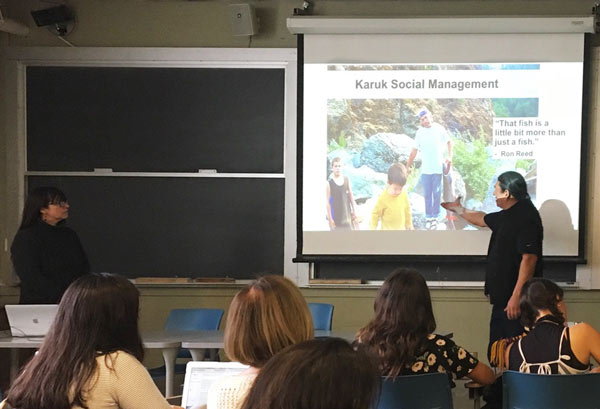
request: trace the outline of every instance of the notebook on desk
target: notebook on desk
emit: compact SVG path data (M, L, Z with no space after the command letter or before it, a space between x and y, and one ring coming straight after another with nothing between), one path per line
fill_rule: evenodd
M207 404L208 391L213 383L218 379L224 376L229 376L239 374L248 368L248 366L235 362L192 361L187 363L181 405L185 409L198 409Z
M54 320L58 309L58 305L6 305L5 307L12 337L41 337L45 336Z

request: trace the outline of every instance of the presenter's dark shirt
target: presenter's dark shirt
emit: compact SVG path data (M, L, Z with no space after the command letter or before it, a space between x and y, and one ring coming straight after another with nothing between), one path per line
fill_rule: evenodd
M502 306L506 305L511 296L518 278L520 265L523 254L534 254L538 256L534 276L542 276L542 252L543 230L541 219L538 211L529 199L519 201L508 209L485 215L484 220L486 224L492 231L488 250L485 285L485 294L489 295L491 304Z
M20 279L20 304L51 304L58 303L67 287L77 278L88 273L90 268L88 260L77 234L71 229L60 223L55 227L40 220L35 224L18 231L11 246L11 257L15 271Z

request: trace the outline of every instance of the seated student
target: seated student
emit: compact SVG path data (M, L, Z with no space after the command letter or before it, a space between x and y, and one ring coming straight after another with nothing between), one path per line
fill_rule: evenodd
M378 370L373 359L361 349L355 351L347 341L337 338L323 338L303 342L289 347L275 355L260 371L241 409L369 409L375 401L378 394L380 379Z
M406 191L403 189L407 180L407 172L406 167L402 164L398 163L391 166L388 170L388 184L385 190L381 193L373 210L370 223L370 230L376 230L380 220L381 222L381 230L413 230L411 211L410 205Z
M437 372L446 372L453 386L452 377L459 378L466 376L481 384L491 384L495 379L492 370L480 362L465 349L456 345L450 338L433 333L436 327L429 291L425 279L418 271L410 269L397 269L389 275L378 292L374 304L375 316L366 326L359 330L356 341L366 347L371 353L379 358L379 365L382 375L392 377Z
M532 278L524 284L521 293L520 300L521 320L524 325L530 329L528 334L508 347L506 355L509 369L529 373L552 374L573 374L589 372L590 356L600 363L600 333L588 324L582 323L569 327L565 326L566 310L563 300L563 290L552 281L541 278ZM592 372L600 372L597 367Z
M77 408L100 409L106 408L137 409L167 409L171 408L152 380L147 370L141 363L144 352L138 329L139 292L133 284L123 277L109 274L89 274L79 278L70 285L62 297L55 320L39 351L24 368L12 385L7 396L7 401L13 408L26 409L70 409Z
M281 276L264 276L254 281L237 293L230 305L227 317L224 341L224 348L229 359L251 366L241 374L222 378L212 384L208 394L207 403L208 409L235 409L240 408L256 376L271 357L286 347L313 338L314 334L312 319L308 306L298 288L289 280Z

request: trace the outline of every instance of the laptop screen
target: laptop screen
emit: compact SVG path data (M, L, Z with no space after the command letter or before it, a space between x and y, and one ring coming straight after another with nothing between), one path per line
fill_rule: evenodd
M9 324L11 329L11 335L14 337L36 337L45 336L49 330L54 320L58 309L58 305L6 305L5 307Z
M235 375L244 371L248 366L235 362L192 361L187 363L181 406L187 409L198 409L207 404L207 398L210 387L216 380L222 377Z

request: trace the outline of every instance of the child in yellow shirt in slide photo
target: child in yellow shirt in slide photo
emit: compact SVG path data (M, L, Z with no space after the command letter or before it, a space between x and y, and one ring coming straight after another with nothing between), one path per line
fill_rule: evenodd
M370 230L377 230L380 220L381 230L414 230L412 219L410 204L408 200L407 192L403 189L407 181L407 169L403 164L397 163L391 166L388 170L388 175L387 188L381 193L373 210L370 223Z

